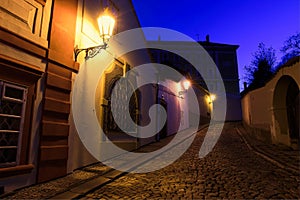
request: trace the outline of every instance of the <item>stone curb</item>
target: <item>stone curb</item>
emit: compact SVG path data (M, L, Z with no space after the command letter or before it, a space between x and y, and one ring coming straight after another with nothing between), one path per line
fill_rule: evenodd
M67 191L54 196L49 199L78 199L82 197L85 194L97 188L105 185L111 182L119 177L123 175L124 174L118 174L120 175L116 175L113 179L112 177L111 179L104 176L101 176L88 181L80 185L70 189Z

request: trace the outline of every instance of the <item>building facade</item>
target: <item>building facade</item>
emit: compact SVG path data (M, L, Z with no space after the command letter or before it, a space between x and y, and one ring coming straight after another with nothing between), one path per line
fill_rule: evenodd
M226 93L227 106L226 121L241 121L241 108L239 86L238 67L236 50L239 46L235 45L223 44L210 42L208 35L205 41L198 42L208 54L202 52L202 57L198 55L198 48L196 49L192 42L186 41L149 41L148 44L155 44L162 49L151 49L152 58L154 62L161 63L172 67L188 77L194 82L194 85L199 85L206 90L209 88L211 89L210 93L218 93L220 90L220 85L215 67L204 63L208 62L205 57L209 55L214 62L218 69L225 87ZM161 50L168 46L182 53L185 57L181 57L170 52ZM201 65L198 70L187 61L186 58L193 60ZM203 76L207 79L204 81Z
M0 184L6 191L65 175L67 171L68 149L70 102L72 83L72 74L78 72L79 66L73 58L77 8L77 1L61 1L43 0L28 0L16 1L0 1L0 47L1 65L0 69L1 91L1 153Z
M299 149L299 98L300 76L300 70L299 57L294 57L285 64L281 66L272 78L262 87L255 89L248 88L242 92L242 100L243 122L246 127L251 131L252 136L269 143L282 144L289 146L295 149Z
M108 7L112 15L116 21L114 32L116 39L112 37L106 50L102 50L94 57L86 60L84 53L80 54L77 59L80 66L80 70L78 74L73 77L74 86L73 88L71 124L69 142L72 144L69 149L68 173L76 169L94 163L98 161L93 154L91 149L86 148L85 142L81 136L81 132L94 133L103 132L99 142L100 147L99 151L103 160L108 159L120 153L111 151L111 142L124 150L133 150L144 144L155 141L155 136L144 139L138 139L138 127L126 127L126 124L130 118L137 124L141 125L147 123L148 108L156 102L156 89L150 85L137 90L134 90L141 80L141 76L133 73L129 73L134 67L150 61L150 56L146 50L138 50L121 55L116 53L123 50L124 46L117 46L123 42L118 40L118 34L131 29L139 28L140 24L137 18L131 1L104 1L96 0L92 1L79 1L77 16L77 27L75 43L78 48L85 48L97 45L102 42L98 32L97 18L99 15L99 10L97 6ZM117 117L121 125L122 123L132 135L127 134L119 127L114 118L112 111L119 113ZM112 95L115 91L118 108L112 106ZM128 105L124 104L129 97L130 106L129 111L130 115L126 115ZM150 79L155 79L155 73L150 70L149 75ZM138 37L144 38L142 31ZM95 127L94 124L99 124L100 127ZM134 95L128 97L129 92ZM141 98L146 95L150 98ZM89 138L94 137L92 134Z
M114 34L140 26L131 1L95 0L5 0L0 2L0 131L0 185L4 191L10 191L14 189L63 176L75 169L97 161L89 153L82 144L77 134L77 130L74 124L72 112L72 98L74 91L74 85L76 78L80 77L85 66L92 65L85 60L83 55L79 55L75 62L74 53L74 47L84 48L88 46L98 45L100 41L97 23L97 18L106 8L112 13L117 22ZM115 126L109 113L109 96L112 85L130 69L139 63L146 62L149 58L148 54L142 51L116 58L108 67L97 63L98 67L106 69L105 74L97 84L98 90L96 102L98 103L97 111L100 125L106 125L105 129L111 132L115 131ZM143 108L157 101L155 96L152 98L144 99L137 102L137 98L133 100L131 112L135 120L143 122L142 117L146 112ZM156 91L151 87L146 87L136 95L150 94ZM139 143L145 143L155 140L154 137ZM129 148L132 148L132 142L128 142ZM139 81L134 77L133 82Z
M111 142L125 150L132 150L149 143L177 132L180 125L182 131L190 127L189 118L193 109L188 107L189 102L187 94L182 94L182 80L163 79L164 84L168 87L160 86L157 78L159 73L156 69L149 67L146 71L147 78L152 83L134 89L143 83L145 77L137 73L127 73L137 66L152 62L148 49L137 50L120 55L116 52L122 51L122 46L118 40L118 33L141 27L130 0L17 0L2 0L0 4L0 186L5 192L64 176L76 169L90 164L99 162L85 145L84 140L81 136L82 130L87 133L86 138L91 138L89 134L98 134L89 123L93 120L104 131L99 140L99 152L107 159L116 155L112 152L105 154L109 150ZM85 48L102 44L97 23L98 15L108 10L116 21L114 34L107 48L102 50L93 58L87 59L83 52L75 57L74 48ZM144 138L139 138L140 130L138 125L145 126L151 122L149 110L153 104L160 104L167 112L167 122L160 132L150 137ZM120 123L126 126L126 118L131 118L136 125L127 129L132 135L125 134L116 123L115 118L112 114L114 109L112 101L113 90L118 103L118 109ZM211 105L205 100L210 95L204 88L197 87L199 98L204 98L199 104L207 122L211 111ZM155 128L161 123L159 119L161 113L155 112L154 117ZM126 99L129 103L128 115L122 115L127 112L124 98L129 93L133 94ZM146 39L141 31L138 36L142 42Z

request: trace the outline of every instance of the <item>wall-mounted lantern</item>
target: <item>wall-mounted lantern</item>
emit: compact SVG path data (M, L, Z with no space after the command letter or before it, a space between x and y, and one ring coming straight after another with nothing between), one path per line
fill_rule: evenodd
M184 95L182 94L187 93L187 91L191 85L191 82L189 80L185 80L182 82L182 86L184 90L178 92L179 94L180 95Z
M216 99L216 95L214 94L210 94L209 99L209 101L210 99L209 104L212 104Z
M183 87L185 90L189 90L188 89L191 85L190 81L189 80L185 80L184 82L183 80Z
M100 38L102 39L103 43L103 44L96 46L80 49L77 48L77 45L74 50L75 60L76 61L79 54L83 51L87 52L85 58L91 58L98 54L99 53L101 49L105 49L107 48L107 44L111 36L112 36L115 24L115 19L106 12L104 12L104 14L97 19L99 28Z

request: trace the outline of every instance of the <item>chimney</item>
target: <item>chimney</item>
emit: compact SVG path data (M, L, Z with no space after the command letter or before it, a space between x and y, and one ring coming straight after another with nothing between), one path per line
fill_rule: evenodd
M247 82L243 82L244 86L244 90L247 89Z
M210 42L210 38L208 33L206 36L206 42L209 43Z

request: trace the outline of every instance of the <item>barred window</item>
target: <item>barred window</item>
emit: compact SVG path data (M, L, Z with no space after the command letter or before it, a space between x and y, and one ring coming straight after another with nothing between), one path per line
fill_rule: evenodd
M14 166L19 164L20 150L21 140L23 128L24 120L25 105L26 105L27 90L25 87L21 87L16 85L4 82L0 80L0 167L9 167Z

